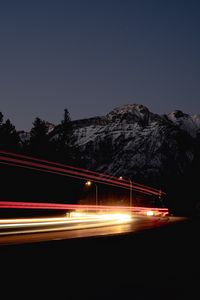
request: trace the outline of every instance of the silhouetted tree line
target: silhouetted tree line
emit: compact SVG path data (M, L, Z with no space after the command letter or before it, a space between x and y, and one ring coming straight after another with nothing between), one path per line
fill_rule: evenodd
M4 123L3 120L3 115L0 111L0 148L6 150L19 150L20 148L20 139L19 135L16 130L14 124L13 126L9 119L7 119Z
M46 122L38 117L36 117L33 123L30 133L30 140L24 140L20 139L19 132L16 131L15 126L11 123L9 119L4 122L3 115L0 111L0 149L15 151L30 155L47 159L52 159L59 162L75 165L78 160L78 152L77 148L73 144L73 129L71 120L70 115L68 109L64 109L64 116L60 123L57 127L57 133L55 138L47 131L49 130L48 125Z
M35 119L32 126L29 139L21 139L19 133L9 119L4 121L3 113L0 113L0 149L49 160L61 163L75 165L80 164L80 162L77 148L73 144L73 129L70 115L67 109L65 109L63 118L60 123L55 128L56 132L52 133L49 129L48 125L49 124L37 117ZM67 177L54 174L31 170L24 168L20 168L2 164L0 167L1 168L0 177L1 186L0 191L0 201L48 202L59 203L74 203L78 202L79 196L83 186L83 181L77 181ZM2 213L0 209L0 216L6 216L6 212L4 208ZM28 215L31 213L24 210L24 215ZM18 209L13 214L19 214ZM43 209L40 213L46 213ZM38 212L34 211L32 212L38 215ZM12 211L9 210L9 216Z

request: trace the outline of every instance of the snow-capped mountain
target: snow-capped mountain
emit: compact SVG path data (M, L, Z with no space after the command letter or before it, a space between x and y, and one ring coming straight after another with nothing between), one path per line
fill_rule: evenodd
M104 116L99 116L91 118L73 121L71 122L73 135L71 139L72 146L76 146L81 166L87 169L129 179L137 182L146 184L156 188L160 188L170 194L172 199L179 199L182 206L190 197L191 202L199 193L194 191L198 186L198 174L200 167L200 115L190 115L177 110L169 114L161 115L155 114L149 111L148 108L140 104L129 104L116 108ZM50 138L55 142L62 127L58 126L51 126L49 133ZM192 197L190 195L191 190L194 193Z
M140 104L128 104L114 109L106 115L80 120L72 121L73 131L73 143L78 148L84 167L93 170L100 172L104 172L114 176L122 176L149 182L150 180L155 186L159 185L163 177L171 176L172 171L174 176L178 176L182 174L194 160L200 143L200 115L191 116L182 112L177 110L167 115L160 115L150 112L147 107ZM47 122L51 139L56 139L60 127ZM29 139L29 133L21 133L21 139Z
M73 123L75 139L75 143L79 148L82 154L83 159L87 168L111 174L117 176L144 178L161 174L167 165L173 164L173 170L178 174L182 173L186 165L192 162L194 158L194 140L200 130L200 116L190 116L177 111L167 115L160 116L149 111L145 106L136 104L125 105L115 109L105 116L89 119L74 121Z

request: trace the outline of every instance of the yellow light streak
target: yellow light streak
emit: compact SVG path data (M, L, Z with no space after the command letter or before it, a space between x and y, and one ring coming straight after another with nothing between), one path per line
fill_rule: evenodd
M84 213L74 212L70 217L50 218L34 218L2 220L0 222L0 235L21 233L30 232L56 231L62 230L81 229L81 228L105 226L119 224L129 222L131 221L131 216L127 214L121 213L107 213L103 214L95 213ZM45 227L49 226L49 228Z
M152 211L147 211L146 214L148 216L153 216L154 214L154 212Z

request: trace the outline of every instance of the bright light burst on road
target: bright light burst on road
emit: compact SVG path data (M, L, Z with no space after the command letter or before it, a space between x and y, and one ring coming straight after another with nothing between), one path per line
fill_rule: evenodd
M75 211L72 211L74 212L66 213L66 215L67 217L69 213L70 218L71 217L83 217L87 216L87 213Z
M146 214L148 216L153 216L154 214L154 212L150 210L151 211L147 211Z
M124 214L120 213L122 214L116 214L116 216L118 219L118 220L123 222L124 220L124 222L129 221L133 220L132 219L131 215L129 214Z
M70 218L77 219L75 218L82 219L93 219L101 221L106 220L117 220L120 222L127 222L132 220L131 214L125 213L91 213L75 211L74 212L70 212Z

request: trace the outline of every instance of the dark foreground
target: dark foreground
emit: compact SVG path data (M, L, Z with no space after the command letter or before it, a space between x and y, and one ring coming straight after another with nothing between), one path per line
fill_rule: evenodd
M88 238L69 240L63 240L43 243L0 247L1 263L1 288L6 290L6 299L10 299L11 293L13 299L29 298L38 299L134 299L200 299L200 220L188 220L163 227L134 234L126 234L122 236Z

